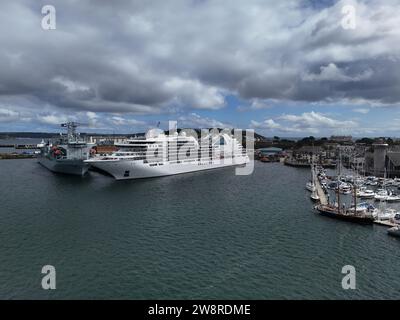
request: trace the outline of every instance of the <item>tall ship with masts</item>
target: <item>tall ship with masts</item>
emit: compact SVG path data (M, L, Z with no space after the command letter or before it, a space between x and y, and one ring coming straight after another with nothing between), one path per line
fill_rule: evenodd
M108 156L100 157L96 157L86 160L84 162L112 175L116 180L145 178L172 175L231 166L244 165L250 161L245 149L239 141L230 134L226 133L221 133L217 136L210 133L202 137L198 138L188 134L184 131L165 134L163 130L156 128L148 131L144 137L139 137L128 139L125 143L114 144L119 150Z
M362 205L357 203L357 184L354 182L351 188L353 201L353 205L348 209L344 204L342 206L340 194L341 168L340 154L339 156L338 171L337 182L335 190L336 196L336 203L320 204L315 207L315 208L321 215L341 220L363 224L372 224L375 219L374 214L376 213L374 208L368 204L364 204Z
M60 134L60 138L54 142L46 142L42 141L38 146L41 151L38 161L39 163L48 169L53 172L83 176L88 171L90 164L84 162L84 160L88 160L93 151L94 143L90 143L83 139L77 131L78 123L73 122L62 123L60 126L67 129L67 134Z

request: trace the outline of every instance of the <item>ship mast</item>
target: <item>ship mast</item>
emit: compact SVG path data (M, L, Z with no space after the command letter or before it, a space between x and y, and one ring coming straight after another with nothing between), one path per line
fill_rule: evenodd
M341 152L339 148L339 157L338 168L337 185L337 198L338 214L340 214L340 185L341 167Z
M356 216L357 210L357 189L356 184L357 183L353 182L353 186L354 194L353 193L354 199L354 213Z
M68 142L75 141L77 136L77 134L76 130L79 125L79 123L75 122L67 122L62 124L61 123L61 127L67 128L67 134Z
M358 177L358 168L352 172L356 171L355 177L357 177L353 179L353 183L354 199L354 213L356 216L357 210L357 186L356 181ZM353 169L356 162L355 154L354 153L353 168Z

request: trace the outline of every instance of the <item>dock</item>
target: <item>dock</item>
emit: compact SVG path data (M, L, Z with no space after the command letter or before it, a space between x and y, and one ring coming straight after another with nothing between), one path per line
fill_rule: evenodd
M379 220L375 220L374 223L380 225L388 227L393 227L398 225L394 223L386 220L387 221Z
M309 168L311 164L310 162L306 161L302 161L302 162L287 158L286 157L283 163L284 163L284 165L301 168ZM324 163L319 163L320 166L324 168L332 168L330 169L336 168L336 164L329 163L323 162Z
M328 205L328 200L326 195L322 187L318 178L317 173L314 167L312 167L313 172L314 182L319 199L320 203L323 205Z

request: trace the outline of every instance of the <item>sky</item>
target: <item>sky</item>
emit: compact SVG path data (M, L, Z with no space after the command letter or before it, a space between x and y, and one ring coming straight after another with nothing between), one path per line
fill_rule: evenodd
M266 136L290 137L343 135L400 137L400 1L355 0L284 0L280 1L258 0L143 0L139 1L75 0L21 0L2 2L0 13L0 131L59 131L59 123L76 120L84 125L81 131L112 133L142 132L158 124L167 130L169 120L177 121L179 127L201 128L220 127L251 129ZM53 5L56 11L55 29L47 30L42 27L42 21L49 22L47 12L41 13L44 5Z

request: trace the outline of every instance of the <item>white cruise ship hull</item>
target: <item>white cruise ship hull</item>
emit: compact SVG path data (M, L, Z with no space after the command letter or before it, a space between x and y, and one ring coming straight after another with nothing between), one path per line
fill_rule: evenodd
M90 166L90 165L86 163L81 160L68 160L70 159L62 160L50 159L46 157L40 157L38 160L39 163L48 169L53 172L67 174L77 175L82 176L86 174Z
M158 177L192 172L234 166L243 165L249 162L248 156L241 156L233 159L232 158L228 158L221 160L207 161L197 162L166 163L154 165L147 163L143 163L143 161L121 160L104 160L96 161L95 159L87 160L86 162L99 169L111 174L116 180L134 179Z

